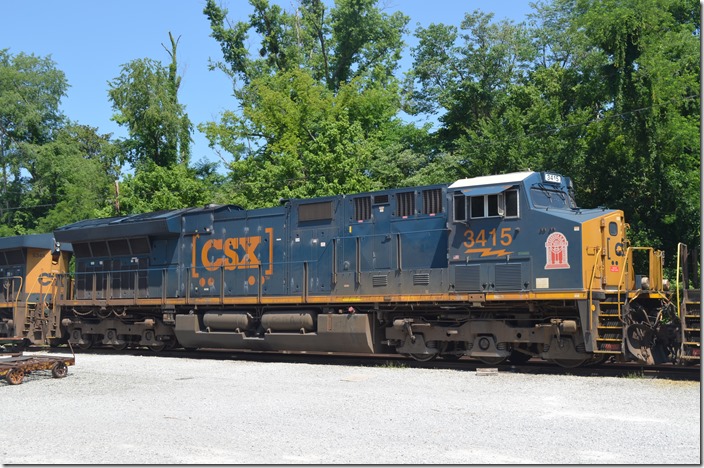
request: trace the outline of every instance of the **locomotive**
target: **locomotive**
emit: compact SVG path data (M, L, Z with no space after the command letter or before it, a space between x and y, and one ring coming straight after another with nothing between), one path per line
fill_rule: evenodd
M629 245L623 211L603 208L583 209L576 206L571 178L556 173L528 171L458 180L453 183L306 199L287 199L277 207L249 210L233 205L215 205L77 222L55 230L46 254L52 259L38 275L28 268L6 269L5 304L0 303L0 335L25 337L36 343L58 344L63 340L82 348L101 345L121 349L142 346L158 351L171 347L251 350L402 354L417 360L475 358L489 364L520 363L536 357L568 368L610 360L649 363L700 363L699 290L687 287L670 291L663 277L663 251ZM0 239L0 253L14 249L26 260L38 252L35 240ZM75 269L68 271L70 255L74 255ZM36 237L46 243L51 234ZM635 272L637 263L647 271Z

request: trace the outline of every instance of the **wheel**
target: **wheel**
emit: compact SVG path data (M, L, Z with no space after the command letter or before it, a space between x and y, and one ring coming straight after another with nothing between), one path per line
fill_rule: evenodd
M24 376L24 371L20 369L11 369L6 375L6 381L11 385L17 385L22 383Z
M587 358L585 359L553 359L550 361L561 367L566 368L576 368L581 366L591 360Z
M129 344L130 343L126 340L123 340L123 343L119 344L115 344L111 345L114 350L121 351L127 348Z
M170 336L168 340L164 342L165 344L165 349L167 350L171 350L177 347L178 346L178 342L175 337L176 336Z
M430 361L434 359L438 356L436 352L436 354L419 354L412 353L407 355L409 356L415 360L421 362L426 362Z
M83 336L82 337L82 342L78 344L78 347L83 350L86 350L92 347L93 343L92 339L89 335L85 335Z
M162 341L158 343L160 344L154 345L148 345L148 348L152 351L156 353L163 351L165 348L167 343L166 343Z
M508 357L477 357L480 361L486 364L493 365L499 365L505 363L508 359Z
M66 376L68 372L68 368L64 362L57 362L52 368L51 373L52 371L52 376L55 378L61 378L66 377Z
M518 351L513 350L510 355L508 359L511 363L516 364L523 364L530 360L532 356L528 354Z

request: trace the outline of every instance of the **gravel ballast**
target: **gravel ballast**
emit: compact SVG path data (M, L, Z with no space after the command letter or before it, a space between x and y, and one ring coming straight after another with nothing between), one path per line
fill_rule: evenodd
M522 464L534 463L585 464L701 464L700 383L652 379L513 374L481 375L473 371L413 368L400 366L360 367L283 362L194 359L145 356L79 354L65 379L54 379L42 372L27 376L21 385L0 384L0 462L7 464L388 464Z

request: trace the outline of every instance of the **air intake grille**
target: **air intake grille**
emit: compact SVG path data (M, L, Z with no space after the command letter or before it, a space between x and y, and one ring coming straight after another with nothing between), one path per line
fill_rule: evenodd
M355 211L355 219L359 221L371 219L371 197L362 197L354 199Z
M521 264L497 264L495 270L496 281L495 282L496 290L500 291L515 290L522 290L521 281Z
M469 266L457 266L455 269L455 291L481 291L480 280L480 265L471 265Z
M331 220L333 216L332 202L321 202L317 203L312 203L303 205L299 205L298 209L299 221L303 222L308 221L327 220Z
M375 287L380 287L387 286L388 282L388 280L387 275L373 275L372 280L372 285Z
M423 214L433 214L442 212L442 189L431 189L429 190L423 190Z
M419 274L414 274L413 277L413 285L418 286L426 286L430 284L430 274L428 273L421 273Z
M415 192L404 192L397 194L397 216L403 217L412 216L415 212Z

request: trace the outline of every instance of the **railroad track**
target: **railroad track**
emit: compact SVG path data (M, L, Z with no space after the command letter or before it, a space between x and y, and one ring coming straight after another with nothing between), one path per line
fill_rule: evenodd
M448 369L467 372L494 372L487 369L494 369L501 373L583 376L590 377L609 377L663 379L689 381L701 381L701 366L676 366L671 364L654 366L648 366L636 363L610 363L574 368L565 368L555 364L539 360L532 360L520 365L512 364L489 365L478 360L465 357L455 361L448 361L440 359L424 362L420 362L408 357L395 354L383 355L362 355L338 353L278 352L237 351L214 349L201 349L194 351L176 349L161 352L157 356L191 359L237 360L257 362L279 362L368 367L399 367L437 369ZM107 348L92 348L87 350L73 349L77 355L84 354L108 355L121 354L139 356L156 356L154 352L145 348L118 350ZM68 348L49 349L50 353L66 354ZM46 351L48 348L30 347L27 351Z

